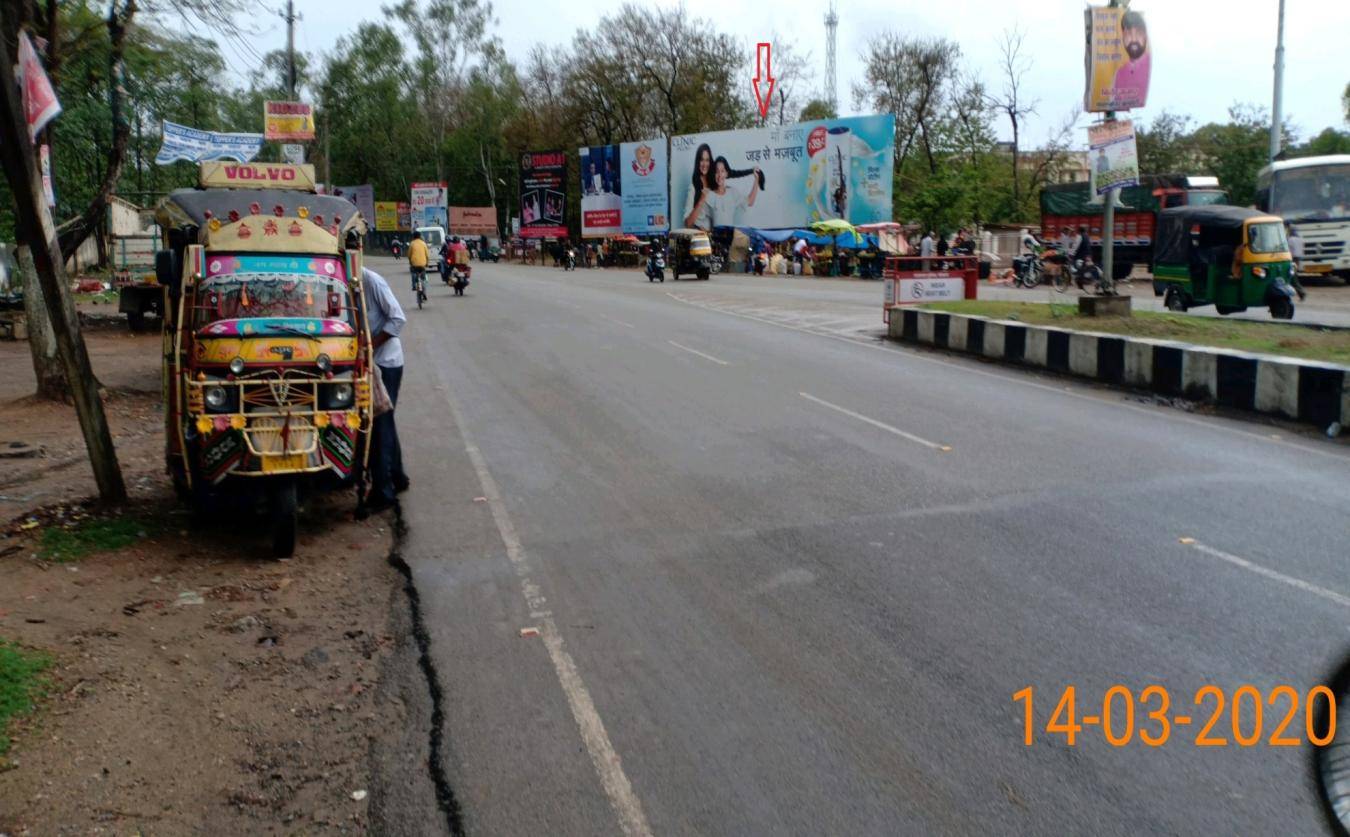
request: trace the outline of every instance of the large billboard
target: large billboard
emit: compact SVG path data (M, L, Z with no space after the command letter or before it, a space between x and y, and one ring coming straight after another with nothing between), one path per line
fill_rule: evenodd
M770 228L802 227L821 220L843 219L855 224L891 221L894 156L894 116L882 115L835 119L760 129L713 132L671 138L671 226L709 228L727 226Z
M627 233L641 235L659 234L668 231L668 171L666 163L665 139L580 148L581 227L583 237L601 237Z
M497 213L495 208L491 206L481 207L462 207L450 206L449 211L449 232L453 235L477 237L482 236L496 237L498 234Z
M352 186L340 186L332 188L330 194L337 196L344 197L356 205L362 216L367 221L368 227L376 222L376 210L374 198L374 190L371 184Z
M579 169L581 193L581 232L583 237L597 237L617 235L622 232L622 180L619 165L619 145L605 145L581 148Z
M538 152L526 152L521 155L519 176L521 217L520 235L524 238L566 237L568 233L564 222L566 202L566 154L561 151L542 151Z
M1085 10L1087 36L1085 109L1090 112L1118 111L1144 107L1147 101L1151 64L1151 53L1143 13L1121 7L1090 7Z
M445 226L447 222L447 183L425 182L411 184L410 190L411 224L413 229L428 226Z

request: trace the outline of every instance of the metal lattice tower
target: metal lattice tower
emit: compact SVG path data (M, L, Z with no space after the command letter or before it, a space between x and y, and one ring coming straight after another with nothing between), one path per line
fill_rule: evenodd
M826 35L825 96L832 110L838 114L836 63L836 49L838 18L833 0L831 0L828 12L825 17Z

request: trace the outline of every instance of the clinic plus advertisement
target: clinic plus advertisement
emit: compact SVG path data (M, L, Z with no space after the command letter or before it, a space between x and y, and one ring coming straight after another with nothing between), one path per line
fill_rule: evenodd
M702 133L671 138L671 227L696 227L707 230L725 226L772 228L802 227L822 220L843 219L856 225L892 220L892 195L894 160L894 118L891 114L842 118L760 129Z
M665 139L579 148L582 227L582 237L604 237L625 233L639 235L661 234L669 229L667 214L668 199Z

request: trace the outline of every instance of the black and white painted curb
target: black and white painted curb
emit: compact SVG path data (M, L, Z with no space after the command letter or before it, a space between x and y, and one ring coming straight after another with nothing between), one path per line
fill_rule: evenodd
M1350 367L1321 362L1198 346L1179 342L1071 330L920 309L892 310L888 335L893 339L966 352L1005 362L1048 369L1099 381L1222 406L1276 415L1326 428L1335 423L1350 425Z

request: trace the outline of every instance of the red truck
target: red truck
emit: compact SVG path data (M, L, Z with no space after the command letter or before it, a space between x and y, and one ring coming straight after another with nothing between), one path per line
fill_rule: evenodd
M1158 210L1175 206L1225 204L1229 200L1215 177L1183 175L1155 175L1142 177L1140 186L1121 188L1114 218L1114 279L1127 277L1136 264L1151 265ZM1087 226L1093 247L1093 258L1100 264L1104 202L1092 203L1088 182L1047 185L1040 196L1042 238L1056 241L1065 227L1075 231L1081 224Z

